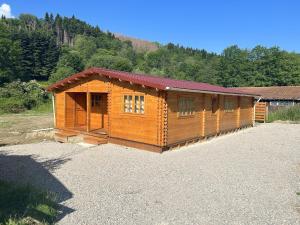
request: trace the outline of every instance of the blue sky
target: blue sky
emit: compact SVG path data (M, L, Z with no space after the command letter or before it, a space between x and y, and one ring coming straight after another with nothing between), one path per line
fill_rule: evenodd
M93 25L98 25L103 30L119 33L138 38L153 41L157 41L164 44L170 42L177 43L186 47L203 48L209 51L220 52L230 45L236 44L243 48L251 48L259 44L269 47L275 45L287 50L292 51L300 52L300 1L284 0L222 0L201 0L197 1L187 0L182 1L170 0L148 0L150 1L136 0L119 1L111 0L102 1L93 0L77 1L65 0L61 1L57 0L6 0L4 1L0 0L0 6L3 2L11 6L11 14L17 17L20 13L30 13L42 18L46 12L58 13L65 16L75 16Z

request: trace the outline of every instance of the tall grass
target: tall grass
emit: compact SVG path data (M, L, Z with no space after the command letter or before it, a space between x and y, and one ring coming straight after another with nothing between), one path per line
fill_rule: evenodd
M52 113L53 111L53 105L52 100L48 100L48 101L39 105L38 105L30 110L25 111L25 114L39 114Z
M293 121L300 122L300 105L296 105L291 107L279 109L275 111L269 113L268 118L268 122L272 122L277 120L288 121Z
M5 182L0 180L0 225L22 225L37 224L29 221L33 219L40 222L39 224L53 224L58 214L58 206L55 201L55 197L53 194L39 190L29 185L19 185L9 182Z

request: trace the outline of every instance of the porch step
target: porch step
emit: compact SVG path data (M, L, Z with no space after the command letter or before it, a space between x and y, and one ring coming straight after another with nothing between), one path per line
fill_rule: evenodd
M103 144L109 143L108 142L107 138L92 136L85 135L83 138L83 141L86 143L98 145Z
M90 134L89 132L87 136L91 136L96 137L104 138L104 139L108 137L108 134L105 132L101 132L93 133L95 132L90 132Z
M56 132L54 136L54 139L59 142L68 142L70 138L78 135L77 133L69 131L59 130L61 131Z

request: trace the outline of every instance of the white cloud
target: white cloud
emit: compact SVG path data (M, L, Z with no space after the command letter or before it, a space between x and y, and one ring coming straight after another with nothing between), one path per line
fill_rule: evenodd
M11 9L10 5L9 5L5 3L3 3L0 7L0 17L3 16L5 16L7 18L14 18L14 17L11 13Z

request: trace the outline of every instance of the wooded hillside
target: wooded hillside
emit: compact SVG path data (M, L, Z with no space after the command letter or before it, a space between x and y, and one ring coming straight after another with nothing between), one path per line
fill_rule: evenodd
M73 17L69 18L47 13L44 18L40 19L32 15L24 14L15 19L0 18L0 85L19 79L23 81L35 80L49 80L53 82L88 67L97 66L126 71L154 74L162 76L212 83L228 87L235 86L260 86L283 85L300 85L300 54L288 52L276 47L268 48L261 46L257 46L252 49L242 49L237 46L231 46L225 49L222 54L211 53L204 50L183 47L176 44L158 45L158 49L149 51L136 51L130 41L121 41L111 33L102 31L99 27L94 27Z

